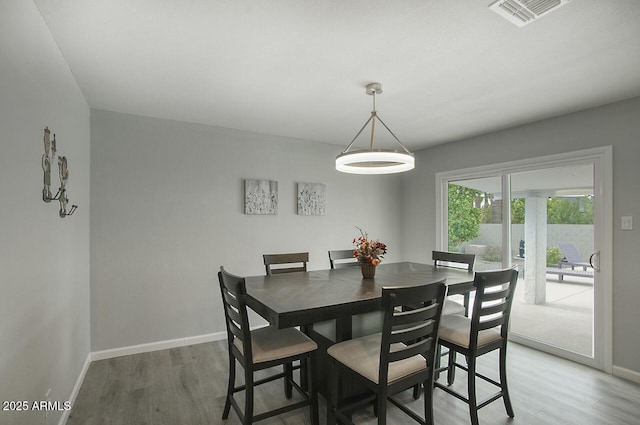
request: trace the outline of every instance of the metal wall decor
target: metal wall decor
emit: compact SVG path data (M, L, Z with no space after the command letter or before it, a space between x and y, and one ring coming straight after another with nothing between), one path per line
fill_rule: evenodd
M297 211L299 215L325 215L326 199L326 185L319 183L298 183L297 200Z
M66 191L66 186L69 175L67 159L65 156L57 156L58 171L59 171L60 186L55 196L51 195L51 163L56 159L57 145L55 133L52 141L50 137L51 131L45 126L43 141L44 141L44 153L42 157L42 167L44 174L44 186L42 192L42 198L44 202L48 203L54 200L58 200L60 205L59 214L61 218L72 215L77 210L77 205L73 205L68 212L67 207L69 200Z
M265 180L245 179L245 214L252 215L276 215L278 210L278 181Z

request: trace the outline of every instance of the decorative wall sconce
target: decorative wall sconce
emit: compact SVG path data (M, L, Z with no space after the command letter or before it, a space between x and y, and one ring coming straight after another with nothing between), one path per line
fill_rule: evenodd
M48 203L54 200L58 200L60 205L59 214L61 218L72 215L77 210L77 205L73 205L67 213L68 198L66 192L66 185L69 175L66 156L57 156L57 160L59 172L60 186L55 196L51 196L51 163L56 158L57 146L56 138L54 133L53 140L50 139L50 130L45 126L44 135L44 153L42 157L42 167L44 174L44 186L42 192L42 198L44 202Z

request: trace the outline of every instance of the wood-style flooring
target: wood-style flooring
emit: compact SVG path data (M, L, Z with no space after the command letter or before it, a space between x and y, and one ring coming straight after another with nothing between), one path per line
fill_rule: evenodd
M194 425L217 424L239 425L240 421L234 411L225 422L221 418L225 398L228 364L225 341L214 342L93 362L90 366L66 425ZM497 401L479 411L481 425L604 425L640 425L640 386L575 363L554 357L510 342L508 357L508 378L515 414L515 419L507 418L502 401ZM466 404L435 388L434 403L436 424L449 425L466 425L470 423ZM289 402L285 399L281 380L258 387L256 391L256 406L257 412ZM307 408L259 422L265 425L283 424L298 425L310 424ZM496 376L498 358L492 354L484 355L478 369L492 376ZM412 420L390 404L388 411L388 425L410 424ZM353 414L355 424L376 424L377 420L371 407ZM423 397L415 401L408 390L400 396L418 412L423 412ZM455 386L464 391L466 374L458 369ZM325 400L320 396L321 425L325 423Z

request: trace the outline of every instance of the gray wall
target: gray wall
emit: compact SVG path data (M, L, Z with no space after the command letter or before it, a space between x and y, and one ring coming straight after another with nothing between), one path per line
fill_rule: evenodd
M262 253L310 251L310 269L329 268L327 250L352 248L352 239L358 235L357 226L365 228L371 236L383 240L389 247L388 262L401 259L400 180L399 176L357 176L338 173L332 163L342 147L289 140L276 137L96 110L91 111L92 150L91 155L91 281L92 349L96 351L225 331L216 274L221 264L237 275L263 274ZM244 215L243 210L244 178L270 179L279 181L279 212L273 216ZM327 191L326 216L300 216L296 214L296 182L325 183Z
M20 0L3 0L0 4L0 180L0 198L2 202L0 223L0 401L19 400L35 401L44 399L45 393L51 387L51 400L67 401L90 351L89 302L89 186L90 146L89 109L60 52L33 2ZM62 219L58 214L58 202L46 204L40 199L44 179L40 161L43 154L43 129L48 125L57 135L59 153L67 156L69 164L68 194L71 202L80 205L76 215ZM13 412L0 410L0 424L45 424L43 412ZM57 189L59 182L56 162L52 171L52 187ZM60 412L49 412L47 424L58 423Z
M608 145L613 145L614 186L613 225L613 280L613 365L640 373L640 337L638 333L640 290L637 261L640 241L637 224L633 231L619 231L620 216L628 215L640 217L640 169L637 162L640 157L640 97L629 100L613 104L445 145L441 145L418 152L416 156L417 171L403 176L403 202L404 208L403 243L408 260L417 260L428 258L428 252L434 248L436 239L435 230L435 173L440 172L523 159Z

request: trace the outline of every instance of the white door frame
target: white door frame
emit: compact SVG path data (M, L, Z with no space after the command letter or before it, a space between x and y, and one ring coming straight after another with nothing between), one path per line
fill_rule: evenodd
M448 181L495 176L502 176L503 193L508 189L509 175L515 172L522 172L545 168L578 165L589 163L594 163L594 193L596 201L594 205L594 250L599 253L599 271L594 271L594 357L592 358L513 335L509 337L517 342L525 342L532 347L600 369L608 373L612 373L613 322L612 315L612 302L613 200L613 163L612 146L595 148L470 168L436 173L436 249L446 249L448 207L447 194ZM510 264L510 223L508 219L503 221L503 264Z

